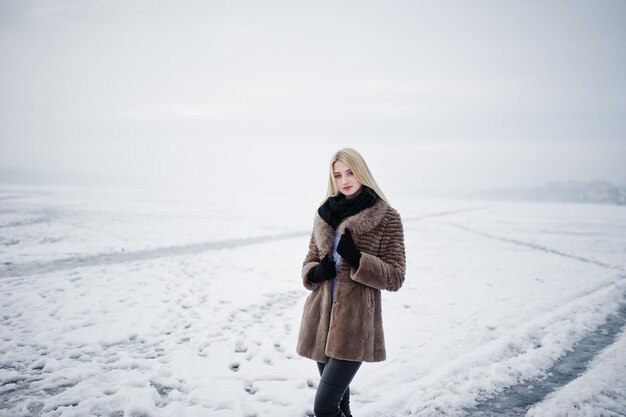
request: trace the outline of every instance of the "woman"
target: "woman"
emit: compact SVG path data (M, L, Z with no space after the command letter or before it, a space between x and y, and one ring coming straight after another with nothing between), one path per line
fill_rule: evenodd
M317 211L307 254L303 263L302 276L304 286L311 291L305 303L297 347L298 354L316 361L321 377L315 399L314 410L316 416L352 417L349 406L349 384L363 361L370 362L382 361L386 358L381 311L381 290L397 291L403 284L405 277L405 255L403 229L399 213L389 205L361 155L354 149L344 148L333 155L330 162L330 175L326 199Z

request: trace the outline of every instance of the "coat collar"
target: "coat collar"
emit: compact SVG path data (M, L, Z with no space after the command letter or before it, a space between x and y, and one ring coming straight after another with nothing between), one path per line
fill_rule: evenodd
M389 206L384 200L379 199L373 206L343 220L335 231L340 235L344 233L346 228L350 229L351 233L358 236L367 233L376 227L380 222L386 213ZM335 230L319 216L316 211L313 231L316 243L319 250L322 255L332 252L334 243Z

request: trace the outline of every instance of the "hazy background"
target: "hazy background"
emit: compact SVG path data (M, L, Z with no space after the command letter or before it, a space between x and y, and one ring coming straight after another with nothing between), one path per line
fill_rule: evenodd
M538 185L550 180L606 180L624 184L626 173L626 1L470 1L465 2L375 1L102 1L0 1L0 169L18 176L28 172L77 174L87 179L103 178L113 182L169 184L210 190L325 191L328 158L336 149L351 145L362 152L387 195L406 191L467 190L488 187L521 187Z

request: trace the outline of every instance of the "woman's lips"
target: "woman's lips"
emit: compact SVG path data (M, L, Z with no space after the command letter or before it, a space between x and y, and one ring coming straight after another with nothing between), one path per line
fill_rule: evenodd
M341 188L345 191L347 191L351 189L352 187L353 186L349 186Z

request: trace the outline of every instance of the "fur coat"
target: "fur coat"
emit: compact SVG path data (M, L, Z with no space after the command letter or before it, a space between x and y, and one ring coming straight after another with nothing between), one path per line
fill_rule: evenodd
M328 252L332 257L335 230L316 213L308 251L303 263L302 278L304 286L311 291L305 303L296 350L299 355L321 362L326 362L328 357L345 360L375 362L385 360L386 356L382 321L381 290L397 291L403 284L405 277L405 253L403 229L399 213L380 198L373 206L343 220L336 231L340 236L348 227L361 254L359 267L356 271L341 257L334 288L334 301L331 306L331 280L313 284L308 281L308 274Z

